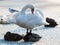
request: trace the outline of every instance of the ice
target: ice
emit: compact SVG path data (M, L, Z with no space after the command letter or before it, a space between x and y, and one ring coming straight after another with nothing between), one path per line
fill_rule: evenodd
M58 0L0 0L0 16L5 15L11 15L11 13L9 13L8 8L13 8L14 9L21 10L24 5L28 4L32 4L37 8L41 9L44 15L45 15L45 19L46 17L50 17L54 19L55 19L58 24L56 27L52 28L48 28L43 26L39 27L38 27L35 29L33 29L33 33L40 34L38 35L42 36L41 40L37 42L26 42L22 41L16 42L8 42L4 40L4 36L7 31L9 31L15 33L22 34L20 35L26 34L26 29L20 27L14 24L5 24L7 25L0 24L0 45L60 45L60 1Z

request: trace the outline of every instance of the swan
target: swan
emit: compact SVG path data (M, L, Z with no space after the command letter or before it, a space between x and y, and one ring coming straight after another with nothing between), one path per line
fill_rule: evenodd
M19 26L27 29L27 34L29 29L31 34L32 29L38 26L45 25L47 24L44 19L44 17L43 13L39 10L35 9L33 5L29 4L25 6L22 10L17 13L13 15L14 19L15 20L11 19L9 21L18 25ZM25 11L29 8L31 10L31 14L29 13L30 14L25 14Z
M10 8L9 7L9 12L14 13L14 12L18 12L20 11Z
M10 22L10 23L15 23L17 25L21 27L22 27L28 30L27 31L26 34L24 38L25 41L28 41L29 39L28 38L30 38L30 39L32 38L32 40L30 40L31 41L33 40L33 41L38 41L39 40L39 38L41 38L41 37L39 37L39 35L35 34L32 33L32 29L38 27L39 26L48 24L44 19L44 16L43 13L39 9L37 9L33 5L29 4L23 7L22 10L13 15L12 17L10 17L7 19L9 23ZM26 11L27 9L30 9L30 13L26 14ZM30 37L32 37L30 38ZM35 40L36 39L36 40Z

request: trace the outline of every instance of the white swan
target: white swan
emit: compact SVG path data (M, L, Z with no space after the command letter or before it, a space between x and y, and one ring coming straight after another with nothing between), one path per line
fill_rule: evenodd
M10 20L10 22L12 22L22 27L27 29L27 34L28 32L29 29L31 34L31 30L36 27L39 26L47 24L46 23L44 20L44 15L38 10L34 10L34 6L29 4L30 5L26 5L21 11L14 15L15 20L16 22ZM29 8L30 8L32 13L31 14L29 13L30 14L25 14L25 11Z
M10 8L9 7L9 12L14 13L14 12L18 12L20 11Z

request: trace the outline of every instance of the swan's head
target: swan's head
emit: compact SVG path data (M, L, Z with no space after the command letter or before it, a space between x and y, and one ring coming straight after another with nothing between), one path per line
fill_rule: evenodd
M26 6L29 6L27 7L31 9L32 15L34 12L34 6L30 4Z

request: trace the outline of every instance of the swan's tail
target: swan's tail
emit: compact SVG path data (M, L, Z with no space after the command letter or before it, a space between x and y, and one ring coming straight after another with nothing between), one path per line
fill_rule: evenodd
M49 23L45 22L43 22L43 25L49 25Z

